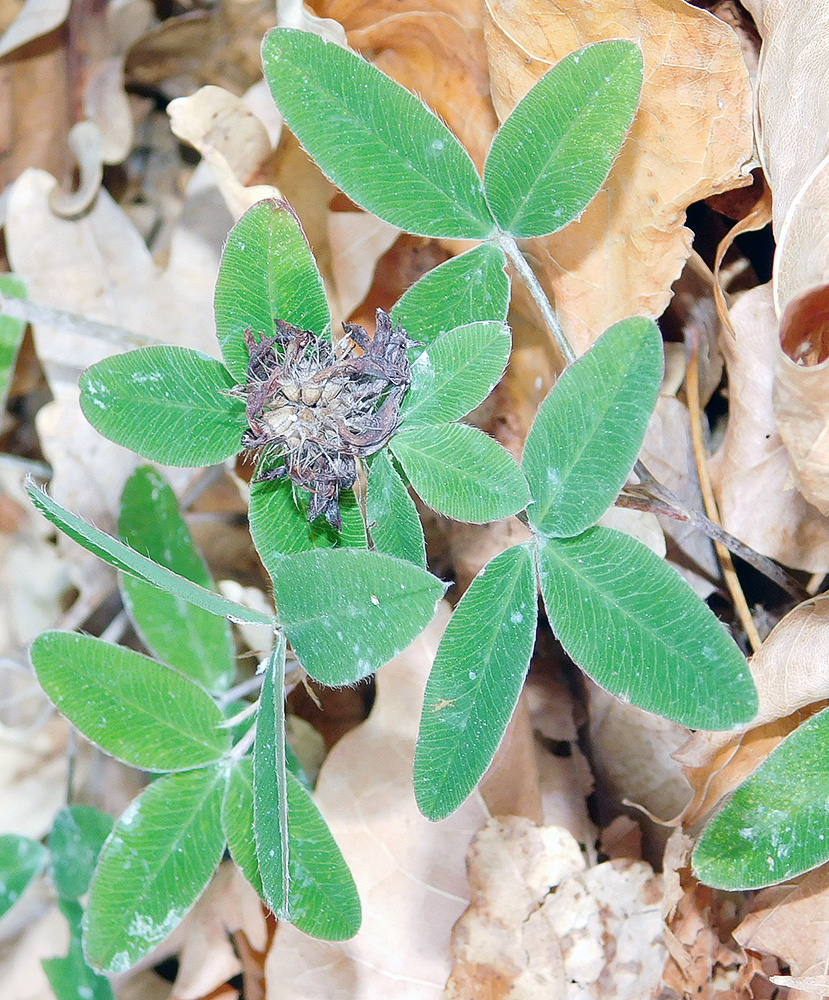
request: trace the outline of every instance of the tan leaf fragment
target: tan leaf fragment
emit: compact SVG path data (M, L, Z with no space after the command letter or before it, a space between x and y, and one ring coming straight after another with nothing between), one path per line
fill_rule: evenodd
M221 87L205 86L189 97L174 99L168 106L172 131L199 151L210 167L216 183L233 218L238 219L251 205L263 199L282 197L273 185L256 185L246 188L245 183L272 151L271 140L265 127L243 100Z
M4 56L27 43L52 31L65 21L69 8L69 0L27 0L18 14L0 39L0 57Z
M791 484L792 461L780 435L775 411L775 370L780 353L771 287L767 284L743 293L729 312L735 337L723 335L720 344L728 369L730 416L722 445L709 464L723 526L747 545L788 566L813 572L825 572L829 567L829 522Z
M475 839L469 851L470 907L454 928L452 944L456 962L444 994L445 1000L483 1000L496 995L504 1000L612 1000L645 996L658 987L665 953L662 943L661 880L645 862L622 860L587 868L577 841L561 827L538 827L522 817L493 818Z
M412 789L411 764L425 684L449 609L444 602L435 621L424 634L377 675L377 697L369 719L341 739L331 751L321 771L314 796L354 876L364 908L362 930L351 941L332 943L311 939L289 925L279 925L266 965L266 988L281 1000L376 1000L379 996L423 1000L440 997L450 969L448 949L450 930L468 902L464 860L470 841L487 817L477 793L441 824L430 823L418 812Z
M367 212L331 212L328 216L328 234L337 299L337 315L347 319L364 300L372 284L377 262L392 246L401 232L399 228L388 223Z
M630 315L660 316L670 298L672 285L690 252L691 232L683 226L685 210L692 202L751 181L745 169L752 156L751 90L738 39L730 27L708 13L679 0L655 4L641 0L612 0L580 5L543 0L488 0L485 27L495 105L501 119L551 65L586 43L616 37L629 38L641 44L646 64L641 104L629 136L602 190L580 218L559 234L529 243L541 276L553 293L559 318L578 352L585 350L611 323Z
M799 977L789 976L771 976L771 982L776 985L786 987L791 990L798 990L807 993L825 997L829 995L829 976L822 976Z
M829 921L825 918L829 907L829 866L825 865L785 884L764 889L754 899L751 911L734 931L734 938L745 948L776 956L789 967L793 976L826 976L829 972Z

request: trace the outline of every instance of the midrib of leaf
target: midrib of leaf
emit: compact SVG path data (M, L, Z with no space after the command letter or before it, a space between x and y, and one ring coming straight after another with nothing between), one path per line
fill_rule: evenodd
M678 647L669 645L660 634L644 624L641 619L628 612L623 606L616 601L611 599L576 568L576 564L570 560L557 559L558 563L563 563L572 573L572 575L582 580L591 593L599 596L605 607L612 607L623 618L634 623L640 631L650 635L659 647L664 650L675 654L679 653ZM540 565L537 561L537 570L540 580L542 575ZM687 656L683 653L681 658L687 661ZM540 560L540 552L537 552L537 560ZM550 541L558 541L557 538Z
M577 115L572 118L560 136L555 146L551 147L549 154L543 162L543 169L536 170L536 179L518 203L512 214L513 223L519 216L534 193L541 175L547 172L548 167L556 157L561 147L578 126L580 117L585 108L593 109L601 102L601 98L592 100L588 99L577 105ZM616 71L611 71L611 79Z
M488 356L491 344L504 334L500 332L497 336L491 337L487 344L482 345L480 349L473 354L469 354L464 362L463 367L452 372L445 372L442 380L436 378L429 390L429 399L414 403L412 407L406 411L401 420L401 427L422 408L425 403L434 401L434 397L441 393L467 369L475 364L480 358ZM426 349L426 352L438 342L436 341Z
M614 396L607 401L606 405L600 408L599 418L596 422L596 429L600 426L603 420L613 407L616 398L630 371L628 371L614 384ZM593 434L584 441L578 451L574 453L573 459L566 467L562 482L571 474L573 469L595 438L595 429ZM545 518L554 503L554 498L550 498L543 508L539 505L538 509L542 512L539 519Z
M136 714L146 717L157 723L159 719L140 702L134 702L120 692L116 692L105 683L99 684L109 695L121 703L127 705L136 710ZM191 742L202 746L211 751L215 751L216 747L194 736L168 720L164 718L163 723L171 729ZM79 676L92 679L88 673L84 673L83 668L76 664L75 668ZM194 770L205 765L195 765L188 770ZM97 677L101 675L93 675Z
M157 879L159 873L176 851L177 847L184 839L186 835L195 824L197 818L201 813L205 803L213 792L219 777L218 772L215 772L213 781L207 785L200 798L194 805L184 824L179 825L179 832L170 843L167 850L158 858L156 865L152 866L145 863L145 867L149 877L145 881L145 885L153 885ZM137 903L143 902L152 894L146 892L138 897ZM124 843L124 838L119 834L120 840Z
M444 769L444 775L439 787L439 793L432 797L433 799L438 797L443 791L446 786L451 767L457 758L461 750L461 745L460 741L456 741L455 748L449 759L451 765ZM470 716L483 684L484 677L482 676L479 682L474 684L475 694L475 699L469 709L464 716L464 733ZM515 578L509 593L509 598L511 599L520 581L521 573L515 573ZM489 657L497 640L498 630L494 630L492 641L488 648L487 652ZM505 600L504 605L505 607L509 606L509 601ZM504 615L500 620L502 623L505 619Z
M344 100L332 89L327 89L322 86L316 86L316 93L321 96L333 98L332 103L343 113L343 118L360 127L364 134L371 136L378 140L400 165L410 171L412 166L396 147L388 141L380 132L370 131L360 119L353 115ZM427 181L433 190L439 193L444 202L453 202L447 191L437 185L429 176L417 170L418 176ZM465 219L480 224L486 221L463 208ZM480 178L470 160L470 164L473 168L473 172L479 183L479 187L483 195L483 188ZM452 132L448 130L451 141L455 141L462 151L464 149ZM422 105L427 114L431 114L439 122L441 121L430 111L426 105ZM313 83L317 83L319 79L315 77ZM485 205L485 195L481 200ZM407 91L415 100L414 95ZM493 232L495 227L493 222ZM303 82L308 83L307 79Z

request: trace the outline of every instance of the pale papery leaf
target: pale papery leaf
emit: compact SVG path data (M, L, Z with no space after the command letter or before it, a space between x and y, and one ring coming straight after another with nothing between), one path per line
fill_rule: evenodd
M748 545L788 566L810 572L823 572L829 563L829 521L791 485L792 462L782 439L774 408L776 364L781 355L770 284L746 291L729 311L735 337L723 336L720 341L727 365L729 392L729 419L723 442L709 464L723 527ZM809 371L793 372L794 377L811 378Z
M272 151L271 140L265 127L243 100L223 88L211 85L203 87L193 95L171 101L168 107L172 131L199 151L210 168L214 179L234 220L238 220L245 211L258 201L269 198L282 198L280 192L273 185L263 184L246 187L245 183Z
M329 212L328 217L328 232L337 300L337 313L344 319L349 317L365 298L371 286L377 262L392 246L400 233L398 228L366 212Z
M735 940L744 948L776 956L797 976L825 975L829 964L829 924L826 920L827 905L829 905L829 865L825 865L785 884L764 889L755 896L748 914L733 932Z
M746 166L752 157L751 90L739 43L731 28L707 13L679 0L654 5L644 0L609 0L589 5L513 3L506 0L488 0L484 26L489 56L493 101L502 120L539 77L562 57L589 42L624 36L641 44L645 62L645 76L640 107L627 140L603 188L578 221L558 235L532 242L530 251L539 264L542 278L553 292L561 324L578 350L583 351L612 323L631 314L658 316L670 300L671 287L690 251L691 232L682 226L683 213L690 203L747 182Z
M495 817L480 831L470 849L468 861L471 896L470 906L453 930L452 949L456 961L444 995L447 1000L485 1000L494 981L506 996L535 1000L573 995L586 1000L634 1000L658 988L666 955L662 943L661 880L645 862L624 859L586 868L578 841L560 827L539 827L519 817Z
M363 907L362 930L352 940L334 944L307 938L291 926L281 926L267 960L265 985L283 1000L373 1000L378 997L440 998L449 969L448 945L451 928L467 903L464 859L470 839L486 819L486 810L475 794L451 818L440 824L430 824L418 812L412 788L411 765L423 692L440 633L449 613L444 603L435 622L408 650L381 670L377 677L377 699L368 720L337 743L323 766L314 796L356 880Z
M121 208L102 189L89 213L76 220L60 219L49 210L48 199L56 181L41 170L27 170L15 183L9 194L6 234L9 256L26 284L32 301L133 331L148 338L218 354L212 310L212 297L221 246L231 222L217 192L201 191L185 200L182 220L172 237L169 266L162 272L155 264L141 236ZM139 459L103 438L84 419L77 404L77 380L83 369L108 355L136 346L136 342L103 340L68 327L34 325L35 347L54 399L38 412L37 425L44 454L54 470L51 490L66 505L111 528L125 478L133 471ZM76 552L72 557L73 584L92 601L109 583L106 568ZM173 487L181 489L191 475L178 470L168 475Z
M27 0L0 39L0 56L4 56L31 41L49 33L63 23L69 10L68 0Z

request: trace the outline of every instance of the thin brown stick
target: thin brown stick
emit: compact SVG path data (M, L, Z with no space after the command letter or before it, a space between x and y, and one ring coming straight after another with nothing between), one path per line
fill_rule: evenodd
M686 330L686 341L689 355L685 381L686 389L686 400L689 412L691 435L695 461L704 505L707 516L713 523L720 524L720 516L710 477L702 429L702 410L699 392L699 339L697 329L692 325ZM713 544L721 566L724 580L733 600L735 610L742 624L752 650L756 653L761 648L762 643L736 572L730 552L721 542L715 540Z

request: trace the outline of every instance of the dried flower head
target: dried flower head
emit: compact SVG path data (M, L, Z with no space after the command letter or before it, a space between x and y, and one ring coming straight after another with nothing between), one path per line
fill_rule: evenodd
M285 477L309 492L308 521L323 515L333 527L340 529L339 492L353 485L357 474L356 460L382 449L398 426L400 405L412 379L406 350L416 342L382 310L377 310L376 334L371 339L359 324L343 323L345 336L335 344L278 319L275 337L256 340L250 328L244 333L249 356L246 384L234 391L245 398L249 428L242 436L242 447L260 453L256 481ZM274 467L276 459L285 461Z

